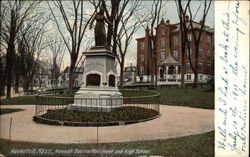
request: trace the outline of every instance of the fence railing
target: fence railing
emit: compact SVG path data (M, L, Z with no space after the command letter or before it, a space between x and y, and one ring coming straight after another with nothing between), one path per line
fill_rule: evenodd
M149 90L128 90L120 90L123 96L122 98L74 98L74 94L71 90L70 92L65 91L45 93L36 96L36 106L34 120L38 122L44 122L48 124L53 124L58 125L62 123L66 124L67 123L71 125L83 125L87 124L92 125L96 125L97 123L101 125L106 125L118 123L129 123L141 121L151 119L155 117L159 116L160 112L159 103L159 93L155 91Z

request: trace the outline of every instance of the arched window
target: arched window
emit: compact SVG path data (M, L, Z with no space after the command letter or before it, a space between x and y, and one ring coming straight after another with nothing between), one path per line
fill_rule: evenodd
M113 75L109 75L109 86L114 87L115 87L115 76Z
M89 86L100 86L100 75L98 74L88 74L86 80L86 85Z

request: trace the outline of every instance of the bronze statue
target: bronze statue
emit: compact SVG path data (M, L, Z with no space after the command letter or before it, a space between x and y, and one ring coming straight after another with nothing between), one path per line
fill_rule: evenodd
M104 8L105 7L101 6L99 11L94 17L91 21L90 24L90 29L92 29L92 27L94 20L96 20L95 31L94 29L95 35L95 46L108 46L107 44L107 40L105 28L105 24L104 21L108 23L109 24L113 25L104 15Z

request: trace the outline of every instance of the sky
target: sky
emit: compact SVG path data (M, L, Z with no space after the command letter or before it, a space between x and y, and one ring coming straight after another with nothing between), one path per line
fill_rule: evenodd
M132 65L136 65L137 49L137 44L136 39L145 36L145 31L143 27L141 27L133 36L133 38L130 45L129 45L125 60L125 66L132 64ZM161 15L161 20L162 18L166 21L168 19L169 19L171 24L174 24L179 22L176 4L175 1L163 1L163 5ZM86 35L81 46L81 52L85 51L86 49L86 44L88 40L93 40L94 30L90 30L88 26L87 30ZM213 1L207 17L206 23L209 27L214 28L214 6ZM142 5L143 5L139 11L140 13L145 14L149 13L151 9L152 3L152 1L141 1ZM50 21L47 27L48 31L49 29L50 34L55 34L59 35L59 33L55 24L53 21ZM84 10L86 14L90 14L93 12L93 8L91 4L89 4L86 0L86 4L84 6ZM56 16L59 21L62 20L60 13L57 8L55 9L52 1L48 1L51 6ZM70 53L66 52L64 58L64 63L62 69L69 65L70 65L70 59L69 54ZM192 9L195 12L202 2L198 1L192 1ZM63 23L60 26L66 37L70 37L69 36ZM195 21L200 21L202 13L201 12L203 8L201 7L199 12L198 13L196 18ZM48 3L43 1L42 5L44 8L48 8ZM65 6L69 6L71 5L69 1L63 1L64 4L65 2ZM48 15L53 19L51 15L50 16L48 11ZM94 42L92 42L93 47L94 46ZM49 49L48 48L47 53L49 53ZM129 5L127 9L129 9ZM131 19L131 23L133 22ZM67 49L64 50L67 51ZM119 67L118 70L119 72Z

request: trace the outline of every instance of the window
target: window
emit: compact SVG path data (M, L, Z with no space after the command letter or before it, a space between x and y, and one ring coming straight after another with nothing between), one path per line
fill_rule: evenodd
M140 75L143 75L144 73L144 66L140 66Z
M139 56L141 57L141 62L144 62L144 55Z
M211 64L207 64L207 72L212 72L212 68Z
M198 70L201 71L203 70L203 65L204 64L200 63L198 65Z
M187 57L189 57L189 52L187 48L186 53L187 53ZM190 57L192 57L192 49L190 49Z
M162 62L165 58L165 52L160 52L160 59Z
M192 42L192 35L190 33L188 36L188 41L191 42Z
M209 35L207 38L207 43L210 47L211 43L211 37Z
M141 44L141 50L144 50L144 45L145 47L144 42L141 42L140 46Z
M186 70L188 71L192 70L191 69L190 63L187 63L186 66Z
M191 75L186 75L186 79L189 80L191 80Z
M165 31L163 27L161 30L161 35L164 35L165 33Z
M178 45L178 37L174 37L173 39L174 43L174 46Z
M203 80L203 75L200 75L199 78L201 80Z
M199 52L198 57L202 59L203 57L203 50L201 49L199 49Z
M173 54L174 58L178 59L178 51L174 51Z
M211 53L208 49L207 54L207 60L211 60Z
M200 44L202 44L202 38L201 36L199 43Z
M165 39L161 39L161 43L160 41L161 47L165 47Z

